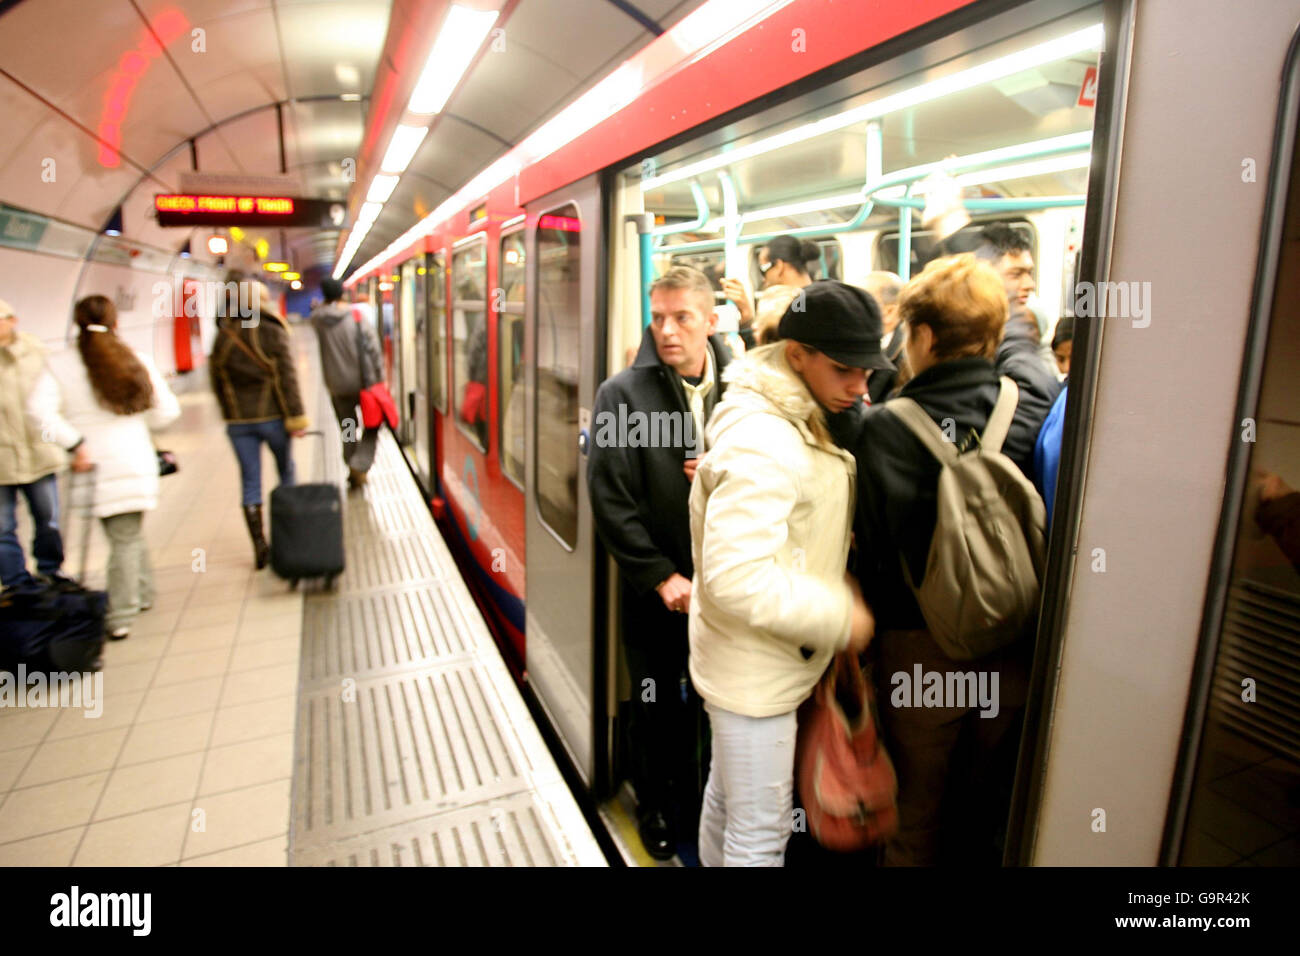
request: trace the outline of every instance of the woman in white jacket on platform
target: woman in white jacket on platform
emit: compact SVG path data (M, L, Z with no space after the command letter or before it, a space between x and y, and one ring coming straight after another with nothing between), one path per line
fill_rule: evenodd
M127 346L116 334L117 316L112 301L98 294L77 302L73 316L79 330L76 348L49 356L46 373L39 379L29 399L28 410L45 439L67 448L80 444L95 467L94 515L100 518L111 546L108 570L109 613L106 627L111 640L128 637L130 621L153 604L152 570L143 533L143 513L158 506L159 466L150 432L165 427L180 416L180 404L150 359Z

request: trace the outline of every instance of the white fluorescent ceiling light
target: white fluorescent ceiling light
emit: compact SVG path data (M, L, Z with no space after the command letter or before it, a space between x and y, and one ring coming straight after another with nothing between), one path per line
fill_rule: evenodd
M379 202L365 202L358 212L356 225L373 223L383 208L383 204Z
M498 11L479 11L453 4L449 11L410 98L408 109L414 113L430 114L440 112L451 95L498 16Z
M399 174L406 169L428 132L428 127L399 125L394 131L387 150L380 164L381 172Z
M758 155L959 92L1086 51L1099 49L1103 41L1103 26L1098 24L994 60L885 97L857 108L810 123L642 181L641 190L645 191L693 177Z
M374 176L366 198L366 202L373 202L384 203L389 199L398 182L400 177L393 175L381 175Z

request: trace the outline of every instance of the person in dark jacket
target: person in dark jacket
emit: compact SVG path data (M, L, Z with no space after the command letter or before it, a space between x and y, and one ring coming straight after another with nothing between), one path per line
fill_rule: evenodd
M877 618L874 676L884 738L899 778L900 833L885 846L885 865L931 864L941 862L998 863L998 828L1004 821L1032 650L1028 640L978 660L957 662L944 655L931 635L902 568L905 562L912 581L921 583L935 527L939 463L886 403L861 413L849 434L839 433L858 461L858 499L856 519L857 573L865 599ZM964 451L977 443L999 394L999 369L994 362L1008 308L997 274L969 254L935 260L902 291L899 313L907 328L907 353L912 376L898 393L915 401ZM915 706L895 703L900 673L915 679L918 667L922 674L984 673L997 698L989 708L967 699L964 706ZM1005 372L1019 384L1020 399L1002 451L1029 477L1037 433L1057 391L1014 363Z
M291 332L264 283L252 282L253 315L247 319L233 314L217 318L218 332L210 361L209 374L241 471L243 509L254 549L256 567L261 570L269 560L269 547L264 536L261 473L261 446L267 443L275 458L281 485L291 485L295 482L289 436L301 437L309 426L297 381L293 358Z
M630 724L632 780L637 795L640 832L647 851L660 860L672 857L678 833L687 843L695 840L702 783L697 748L701 736L702 708L687 676L688 622L693 571L688 502L697 457L702 452L703 428L723 392L722 373L731 355L721 335L714 335L713 293L705 275L692 267L673 267L650 287L652 324L645 329L635 363L600 385L594 401L587 482L598 535L620 568L622 638L632 689Z
M383 361L373 323L353 321L352 306L342 301L343 289L341 283L332 278L325 278L320 285L325 302L311 312L309 320L317 333L320 351L322 375L343 437L343 457L349 468L349 486L355 489L365 484L367 474L374 460L378 429L364 429L359 409L360 390L369 383L362 378L377 380L382 375ZM359 305L359 309L372 312L372 307ZM366 365L365 374L362 368L363 359Z

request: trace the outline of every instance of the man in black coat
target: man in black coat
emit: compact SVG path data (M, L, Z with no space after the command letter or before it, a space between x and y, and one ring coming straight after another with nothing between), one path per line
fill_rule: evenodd
M622 641L631 681L631 778L637 794L640 836L648 852L659 860L673 857L677 832L693 844L702 782L698 745L703 710L687 676L688 630L692 567L688 499L697 456L703 452L703 428L723 391L722 372L730 358L729 348L714 331L713 291L705 275L689 267L673 267L650 287L652 320L633 365L602 383L595 396L587 483L598 534L620 568Z

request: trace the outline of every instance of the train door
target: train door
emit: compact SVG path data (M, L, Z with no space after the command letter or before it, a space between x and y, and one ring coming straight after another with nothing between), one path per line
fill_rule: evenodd
M603 365L598 322L598 263L602 245L598 180L594 175L528 205L528 321L526 344L526 489L526 669L529 682L563 738L574 764L589 786L594 781L596 745L594 613L594 530L586 484L586 459L579 447Z
M443 321L443 276L441 255L429 255L417 271L417 300L419 304L418 319L415 330L416 367L415 403L413 419L416 469L429 492L433 494L433 426L431 414L435 390L439 383L434 368L434 357L430 339L436 322Z
M399 290L400 294L399 318L400 340L399 344L400 368L399 378L401 419L399 427L399 438L404 447L412 444L415 431L415 418L417 363L416 344L421 323L417 313L422 302L417 294L417 259L411 259L401 265Z

